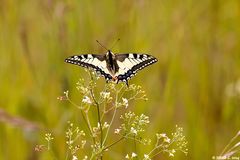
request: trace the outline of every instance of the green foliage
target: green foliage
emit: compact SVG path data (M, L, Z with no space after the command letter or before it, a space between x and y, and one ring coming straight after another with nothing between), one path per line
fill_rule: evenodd
M186 154L187 154L185 135L183 137L183 129L178 127L175 133L172 133L173 138L171 139L166 136L166 134L157 134L157 141L152 150L147 154L142 154L137 150L138 146L137 143L142 144L141 148L145 145L151 145L151 139L145 139L143 133L147 130L145 129L150 123L149 117L143 114L137 115L131 111L126 112L129 106L128 101L135 101L141 99L146 100L146 96L144 91L142 91L141 87L133 84L128 87L123 83L121 84L115 84L111 82L107 83L102 91L97 91L97 81L98 77L96 77L95 73L89 71L90 79L86 82L81 78L77 84L77 88L80 94L82 100L80 105L77 104L70 99L68 91L64 92L64 96L58 97L59 100L67 100L81 111L81 115L87 127L86 131L80 130L79 126L75 128L73 123L70 123L66 133L66 144L71 156L67 153L65 159L70 159L74 160L81 159L104 159L105 155L111 153L112 147L125 140L129 140L133 141L135 150L131 155L131 157L127 154L125 158L128 159L135 159L136 157L139 159L150 160L154 157L163 152L169 153L169 156L173 156L177 150L181 151ZM48 144L47 149L49 152L50 145L50 141L53 140L50 133L44 134ZM118 128L112 129L117 119L121 120L120 126ZM94 124L94 119L90 118L90 113L98 117L97 124ZM108 142L114 134L119 135L118 139ZM123 110L121 117L117 117L117 112ZM108 121L106 116L110 111L111 117ZM79 149L82 149L84 154L80 154ZM97 108L97 110L90 110L93 108ZM110 160L115 158L110 156ZM83 125L83 121L80 125ZM177 146L174 148L174 144ZM122 160L124 157L122 154Z

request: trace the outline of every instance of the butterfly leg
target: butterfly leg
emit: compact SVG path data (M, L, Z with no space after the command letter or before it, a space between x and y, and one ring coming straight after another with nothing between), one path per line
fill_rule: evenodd
M128 81L126 80L125 82L127 86L128 88L129 86Z

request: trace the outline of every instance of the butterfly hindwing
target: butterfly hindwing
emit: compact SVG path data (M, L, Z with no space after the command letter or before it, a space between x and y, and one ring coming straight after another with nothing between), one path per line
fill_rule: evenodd
M109 72L107 68L106 60L105 55L89 54L85 54L81 55L76 55L69 57L65 59L65 62L81 66L86 68L90 68L94 70L98 73L105 77L106 80L108 80L112 79L112 77Z
M127 83L128 80L132 77L140 70L156 62L157 62L157 60L156 58L152 56L147 54L142 54L130 53L128 54L120 54L116 55L116 58L118 66L119 66L119 70L116 76L119 81L123 81Z

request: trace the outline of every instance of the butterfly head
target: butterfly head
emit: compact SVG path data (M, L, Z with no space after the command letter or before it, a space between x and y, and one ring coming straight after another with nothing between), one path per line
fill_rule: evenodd
M114 54L110 51L112 50L107 50L107 51L106 55L109 56Z

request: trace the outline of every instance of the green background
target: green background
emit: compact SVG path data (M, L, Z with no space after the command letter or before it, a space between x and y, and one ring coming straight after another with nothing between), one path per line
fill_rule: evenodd
M228 142L238 131L240 127L240 81L238 81L240 77L240 0L188 0L184 1L170 0L120 0L116 1L108 0L67 0L63 1L49 0L0 0L0 122L0 159L53 159L51 154L35 152L33 147L44 142L44 133L53 132L55 138L52 150L55 157L59 159L64 159L66 153L65 146L65 128L69 119L81 124L78 120L79 112L67 102L61 102L56 99L67 89L77 101L78 94L75 88L75 83L82 77L86 77L86 72L81 68L64 63L64 58L77 53L103 53L107 52L96 43L96 39L103 43L109 49L117 38L121 39L112 50L114 53L139 52L151 54L159 59L157 63L142 71L129 82L141 85L148 95L149 101L131 104L130 110L150 116L151 123L147 131L148 137L154 137L156 132L162 132L171 133L174 129L176 124L184 128L184 132L188 141L189 154L186 158L182 153L177 153L175 157L170 159L192 159L197 160L210 159L215 155L219 155ZM119 159L127 154L123 149L124 145L115 146L110 155ZM155 159L168 159L167 154ZM104 83L103 79L100 83Z

